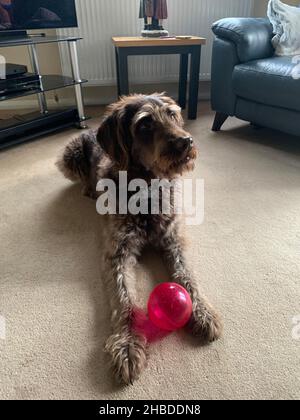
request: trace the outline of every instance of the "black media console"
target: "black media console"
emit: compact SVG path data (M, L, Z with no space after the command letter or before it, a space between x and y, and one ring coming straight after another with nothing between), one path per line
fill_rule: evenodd
M4 101L24 96L36 94L38 98L39 106L39 111L25 115L17 115L12 118L4 120L0 120L0 150L9 146L17 144L70 126L75 125L79 128L86 128L86 119L82 95L82 84L88 81L81 79L79 69L77 49L77 43L81 38L73 37L55 36L51 37L42 35L38 36L32 35L16 37L0 37L0 48L7 47L24 46L28 46L30 56L34 73L39 76L39 85L35 82L25 88L12 90L4 94L0 94L0 101ZM72 77L60 75L42 75L40 71L36 46L40 44L59 43L66 42L69 48L71 66L72 70ZM53 110L48 110L45 92L63 88L74 85L76 100L76 107Z

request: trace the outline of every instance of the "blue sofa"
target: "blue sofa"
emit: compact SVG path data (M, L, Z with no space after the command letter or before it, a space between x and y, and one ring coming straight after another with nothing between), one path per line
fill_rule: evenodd
M234 116L258 126L270 127L293 135L300 136L300 79L295 78L294 73L296 64L292 57L279 57L274 55L274 51L271 41L273 34L272 26L267 18L227 18L218 21L214 24L212 29L216 37L214 41L212 63L212 107L216 114L212 130L219 131L226 120L229 116Z

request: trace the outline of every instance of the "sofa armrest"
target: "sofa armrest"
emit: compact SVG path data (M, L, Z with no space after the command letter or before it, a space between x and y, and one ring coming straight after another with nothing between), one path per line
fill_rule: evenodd
M212 29L217 37L231 42L235 44L237 50L237 54L241 63L254 60L270 57L274 54L274 49L271 42L273 35L273 31L272 26L268 19L264 18L225 18L214 23Z

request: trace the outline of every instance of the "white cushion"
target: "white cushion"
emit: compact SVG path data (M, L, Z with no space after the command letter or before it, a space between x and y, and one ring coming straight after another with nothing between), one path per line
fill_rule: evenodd
M268 16L273 26L275 36L272 40L276 55L283 56L300 55L300 8L287 5L279 0L270 0L268 6Z

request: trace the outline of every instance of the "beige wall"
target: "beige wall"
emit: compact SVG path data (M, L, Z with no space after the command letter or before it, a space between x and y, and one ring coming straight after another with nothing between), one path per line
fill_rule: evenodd
M257 17L266 16L267 10L268 0L255 0L254 11L254 16L259 16ZM283 0L283 2L287 4L294 5L298 6L300 4L300 0Z

